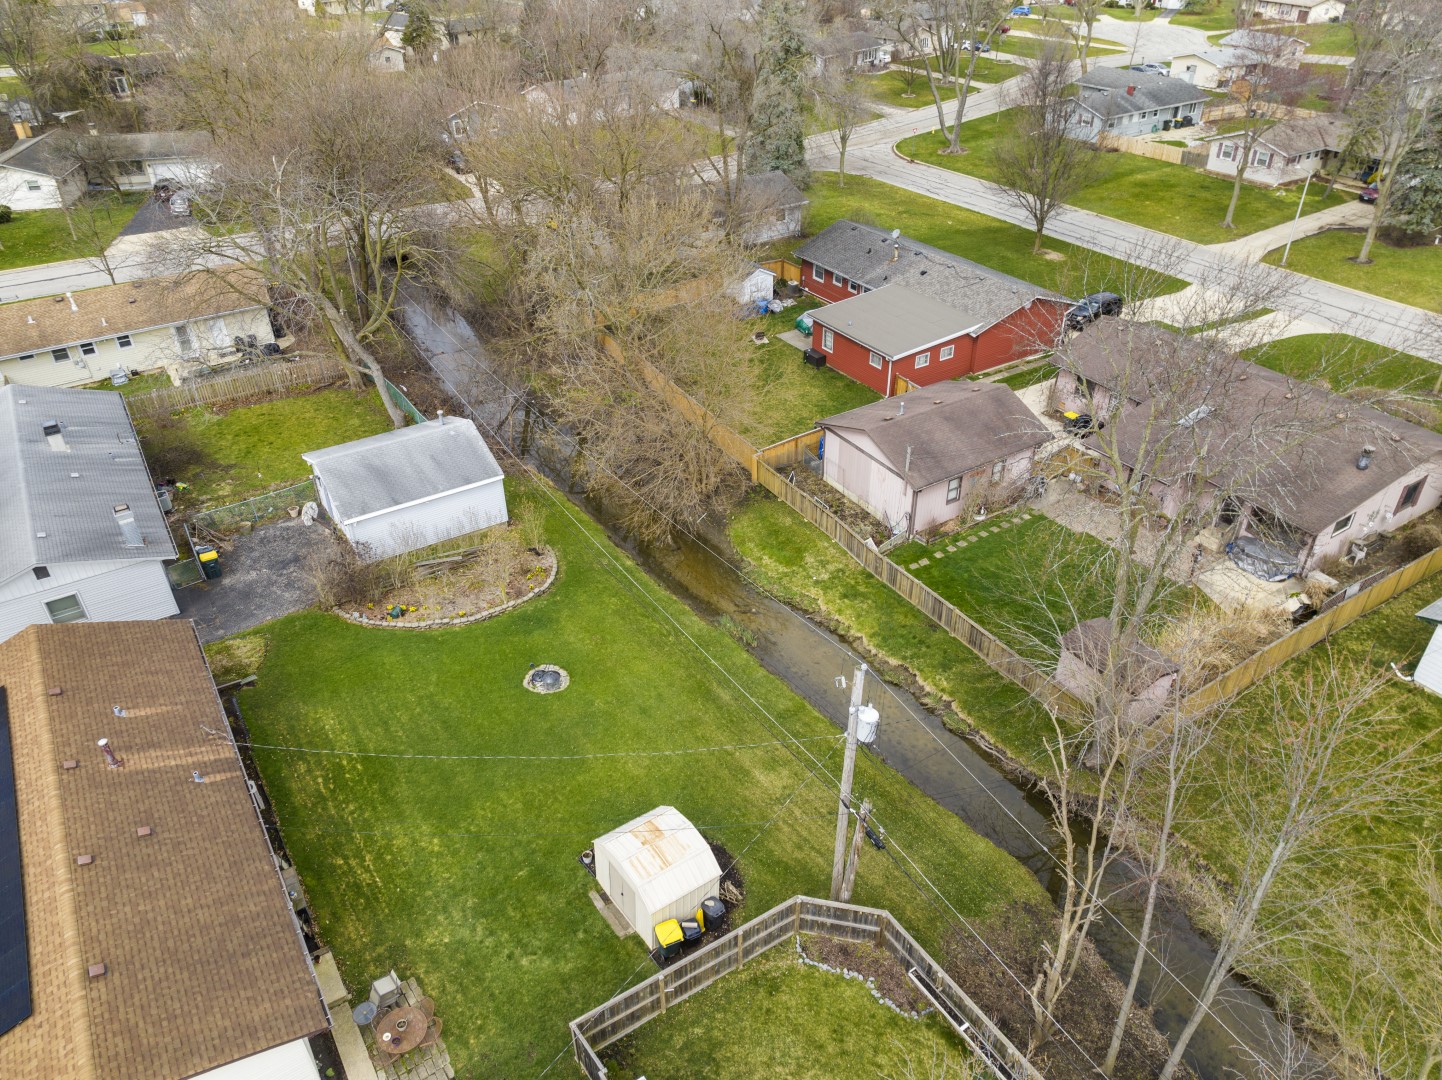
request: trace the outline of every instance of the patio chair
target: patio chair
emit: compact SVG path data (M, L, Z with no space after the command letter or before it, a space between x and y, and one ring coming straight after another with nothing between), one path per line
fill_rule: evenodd
M388 974L372 983L369 998L380 1009L388 1008L399 999L401 992L401 983L393 968Z
M414 1007L422 1011L429 1022L434 1016L434 1003L432 999L428 997L421 997L415 1003Z
M419 1044L419 1048L427 1048L435 1045L439 1040L443 1024L441 1019L433 1017L430 1021L426 1035Z

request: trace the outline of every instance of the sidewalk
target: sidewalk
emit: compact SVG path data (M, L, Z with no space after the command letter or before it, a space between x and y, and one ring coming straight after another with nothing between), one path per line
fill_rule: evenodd
M1370 223L1375 212L1374 206L1356 200L1303 216L1295 223L1295 240L1338 227L1365 227ZM1210 245L1212 249L1250 262L1259 261L1270 251L1285 246L1294 227L1293 222L1287 222L1223 244Z

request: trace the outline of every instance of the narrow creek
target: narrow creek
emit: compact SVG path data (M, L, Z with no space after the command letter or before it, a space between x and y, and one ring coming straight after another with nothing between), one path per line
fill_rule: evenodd
M651 576L700 615L713 620L726 615L756 636L750 651L769 670L838 726L844 726L849 697L834 684L838 675L852 676L851 650L839 637L753 587L713 550L727 545L724 538L708 539L706 546L684 535L673 545L641 545L616 529L605 507L572 492L567 459L529 439L531 424L515 425L518 451L587 511ZM1054 899L1062 885L1054 855L1060 849L1044 799L1011 779L985 750L951 730L901 686L882 687L873 679L868 699L882 714L877 742L871 750L945 808L1028 867ZM1265 997L1230 978L1189 1046L1185 1059L1203 1080L1265 1076L1243 1045L1270 1062L1283 1044L1281 1022ZM1150 1006L1157 1026L1171 1040L1182 1030L1215 952L1178 906L1161 901L1154 919L1151 952L1165 963L1147 962L1139 991L1140 1002ZM495 426L505 412L492 385L489 393L476 390L475 371L485 364L483 348L463 320L411 294L404 305L407 329L438 375L484 424ZM1118 861L1107 879L1107 912L1090 933L1100 953L1124 983L1129 976L1143 899L1134 866Z

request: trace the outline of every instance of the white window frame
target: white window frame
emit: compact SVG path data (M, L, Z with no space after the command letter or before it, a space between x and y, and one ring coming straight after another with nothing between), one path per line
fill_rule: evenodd
M832 270L831 275L832 284L839 286L843 285L846 279L836 271Z
M1269 151L1263 151L1255 148L1252 152L1251 166L1258 168L1270 168L1272 160L1272 153Z
M133 342L130 334L121 334L116 337L116 343L118 348L125 349L132 347Z
M88 621L88 615L82 602L77 593L59 597L44 602L51 623L75 622ZM61 604L66 600L74 601L74 611L78 611L78 615L57 619L55 609L51 606ZM61 608L62 615L73 609Z
M42 186L40 181L35 179L27 179L25 182L26 189L33 192L42 190Z
M882 355L874 351L870 351L869 356L869 362L871 367L879 369L883 366L884 358Z
M96 354L97 348L95 342L82 342L79 347L82 356L92 356Z
M188 323L178 323L172 327L174 339L178 350L183 357L195 356L199 351L194 333Z
M60 347L50 350L54 363L63 363L71 359L68 347Z
M1218 156L1220 160L1227 161L1234 161L1236 156L1236 144L1229 142L1223 142L1219 144Z
M914 368L919 369L929 366L930 360L930 351L917 354L914 360Z
M1333 527L1331 535L1334 536L1341 534L1351 528L1355 519L1355 513L1351 513L1336 522Z
M962 478L958 476L950 479L947 485L946 502L951 503L959 501L961 494L961 486Z
M814 263L812 265L812 274L814 280L824 283L826 271L818 265Z
M945 361L953 358L954 354L954 346L950 345L942 346L939 352L939 361Z
M861 290L859 284L854 280L848 281L848 290L852 293L859 294Z
M832 352L834 348L834 338L833 331L829 328L823 328L822 337L822 352Z

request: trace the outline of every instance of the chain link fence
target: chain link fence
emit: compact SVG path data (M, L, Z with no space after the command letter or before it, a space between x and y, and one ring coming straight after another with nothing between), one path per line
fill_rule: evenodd
M258 525L285 515L291 506L299 506L308 501L317 501L314 479L310 478L298 484L266 493L243 502L199 512L191 517L189 525L193 531L198 529L222 535L244 523Z

